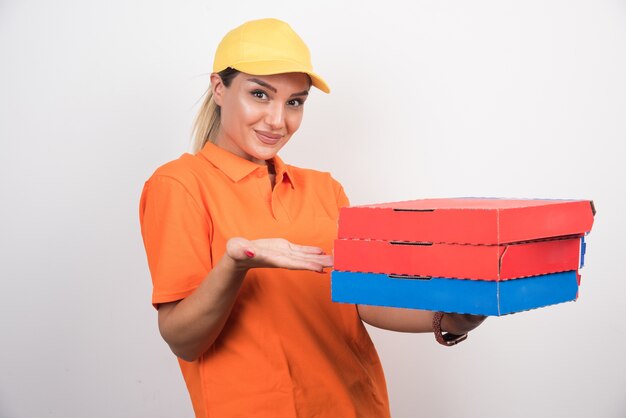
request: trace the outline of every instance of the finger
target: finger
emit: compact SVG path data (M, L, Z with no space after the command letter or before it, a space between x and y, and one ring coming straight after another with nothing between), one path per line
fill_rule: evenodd
M291 255L276 255L267 259L276 267L278 267L296 270L310 270L319 272L323 272L324 268L332 266L332 256L317 256L316 258L302 257Z
M311 260L316 261L320 257L333 257L324 253L322 249L317 247L302 246L289 243L285 246L256 246L265 254L269 256L273 255L280 256L297 258L305 260Z
M302 262L310 262L321 265L324 267L333 267L333 256L329 255L317 255L305 254L303 255L292 255L291 257L295 260Z
M304 260L323 260L332 259L333 257L332 255L324 254L314 254L310 253L294 252L290 252L283 254L286 256L292 257Z
M280 267L292 270L308 270L322 272L324 267L317 263L310 261L291 259L287 259L280 262Z
M291 243L290 243L289 247L294 251L300 252L308 254L324 254L324 250L321 248L313 246L308 246Z
M300 264L307 267L305 269L313 270L318 272L322 274L326 268L331 268L333 264L332 261L332 257L324 257L317 260L307 261L301 261Z

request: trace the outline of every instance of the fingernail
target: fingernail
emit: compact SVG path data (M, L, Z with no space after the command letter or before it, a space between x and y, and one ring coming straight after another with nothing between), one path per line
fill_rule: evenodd
M253 258L255 254L253 254L255 253L249 250L245 250L244 252L247 257L252 258Z

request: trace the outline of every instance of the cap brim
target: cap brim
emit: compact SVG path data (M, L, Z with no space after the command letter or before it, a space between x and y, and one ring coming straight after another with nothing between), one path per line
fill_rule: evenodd
M270 75L296 72L305 73L310 76L313 86L326 93L330 93L330 89L326 82L317 74L292 62L286 61L276 61L248 62L243 62L231 65L230 67L249 74L256 75Z

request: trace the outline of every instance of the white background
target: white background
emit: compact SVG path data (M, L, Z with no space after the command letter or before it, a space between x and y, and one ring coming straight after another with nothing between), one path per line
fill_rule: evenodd
M138 224L138 202L142 185L156 167L189 150L191 125L201 95L207 87L214 49L226 31L249 19L271 16L287 20L311 47L315 68L332 86L331 96L315 91L307 104L304 125L280 155L290 163L331 172L343 184L353 204L431 197L471 196L591 198L599 211L590 237L579 301L489 320L458 347L446 349L429 336L370 330L385 368L394 417L626 417L626 280L624 276L626 96L626 2L614 0L562 1L322 1L302 3L291 1L0 1L0 275L0 418L192 417L192 411L176 361L158 334L155 311L150 304L151 285Z

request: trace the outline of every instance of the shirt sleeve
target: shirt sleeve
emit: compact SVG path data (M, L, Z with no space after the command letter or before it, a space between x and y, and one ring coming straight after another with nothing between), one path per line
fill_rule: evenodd
M348 207L350 204L349 200L346 194L342 185L335 179L331 177L335 191L336 198L338 207L340 209L343 207Z
M212 226L210 216L199 205L183 184L174 178L163 176L153 176L145 183L140 200L140 217L141 231L153 285L152 302L155 307L160 303L176 301L184 298L192 293L212 268L211 250Z
M339 188L338 194L337 196L338 206L341 210L342 207L348 207L350 204L349 200L344 190L343 186L340 185Z

